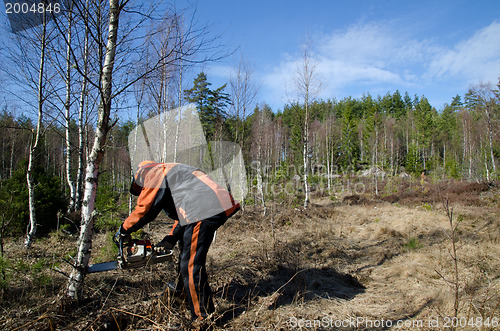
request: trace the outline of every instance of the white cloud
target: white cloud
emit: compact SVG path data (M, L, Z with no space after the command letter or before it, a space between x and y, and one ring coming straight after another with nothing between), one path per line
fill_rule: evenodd
M320 39L312 55L317 64L318 78L324 82L325 89L320 97L332 97L332 93L348 86L354 85L367 87L379 84L397 84L405 86L411 85L417 77L410 67L421 60L424 47L426 43L408 39L407 37L391 28L390 24L366 24L352 26L344 31L336 31ZM263 84L276 93L283 93L283 85L291 86L297 71L297 67L300 63L300 59L288 57L275 68L264 76Z
M430 39L416 37L417 32L398 28L396 22L385 22L353 25L345 30L338 30L321 38L314 48L312 55L317 64L318 75L325 87L320 97L338 97L337 92L351 88L370 90L388 90L392 87L403 89L431 90L433 86L445 86L449 83L445 79L452 80L454 86L465 89L467 85L481 81L495 81L500 73L500 23L495 22L479 31L469 38L447 47L436 42L437 35ZM274 69L262 74L262 84L270 95L283 97L292 93L300 56L294 57L286 56Z
M495 22L480 30L471 37L456 44L453 48L449 49L444 48L432 60L429 67L429 76L439 78L455 78L463 80L469 83L476 83L480 80L485 81L495 81L500 73L500 23Z
M386 26L379 24L367 24L365 25L357 25L351 26L346 32L338 31L325 38L318 47L319 51L322 55L355 65L381 67L385 67L395 60L394 56L401 52L404 48L398 46L399 42L397 36Z

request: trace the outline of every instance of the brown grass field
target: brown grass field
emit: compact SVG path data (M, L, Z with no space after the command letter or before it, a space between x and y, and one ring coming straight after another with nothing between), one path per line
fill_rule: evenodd
M382 185L379 192L389 192L381 196L344 194L333 197L316 195L307 209L292 205L268 203L265 217L260 206L248 206L220 228L210 251L207 265L217 309L211 327L216 330L373 330L382 328L408 330L469 329L494 330L500 322L500 183L484 184L453 182L442 182L423 186L391 188L391 192ZM66 283L64 276L50 270L51 266L76 250L76 238L62 233L56 233L47 238L39 239L28 253L21 248L21 239L6 240L5 256L13 263L7 270L7 285L1 293L0 310L0 328L7 330L184 330L188 328L189 315L185 307L171 301L164 291L166 283L176 279L176 264L172 262L137 270L120 270L87 275L84 299L79 305L70 307L62 299ZM107 260L110 234L97 234L94 241L93 260ZM145 230L157 243L167 231L169 225L163 221L155 221ZM453 211L451 222L443 203L447 198ZM58 267L69 272L69 267L63 263ZM453 236L456 249L456 265L453 248Z

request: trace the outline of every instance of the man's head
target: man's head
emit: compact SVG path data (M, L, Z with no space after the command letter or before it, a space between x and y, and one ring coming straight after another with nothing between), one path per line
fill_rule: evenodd
M130 189L130 193L136 196L139 196L141 191L144 186L144 184L145 178L150 169L156 165L158 164L153 161L152 161L146 160L148 161L144 161L139 164L135 173L134 176Z

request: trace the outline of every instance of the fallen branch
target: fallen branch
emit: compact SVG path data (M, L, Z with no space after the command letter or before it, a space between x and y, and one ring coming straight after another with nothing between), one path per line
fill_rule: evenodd
M160 324L159 324L147 317L123 310L116 308L112 307L109 309L113 310L127 314L133 316L143 319L144 319L150 322L159 327L161 327Z
M298 271L284 284L281 286L269 296L267 297L271 299L272 300L264 300L264 301L260 306L255 314L257 319L260 312L264 307L267 303L269 307L271 304L275 304L275 303L281 294L280 291L286 286L300 273L307 270L309 270L312 268L307 268ZM256 322L256 318L252 324L254 326Z
M69 274L68 274L65 272L56 267L54 267L49 270L51 270L61 274L62 275L68 278L70 278Z
M100 310L101 313L104 308L106 304L108 299L109 299L109 297L113 291L116 285L119 278L117 277L112 287L103 303Z
M121 329L117 320L114 314L111 312L111 316L112 315L115 322L117 326L119 331L121 331Z
M11 331L15 331L23 329L41 320L46 318L50 318L51 317L46 314L48 313L44 313L43 315L39 317L35 320L27 323L17 328L11 330Z

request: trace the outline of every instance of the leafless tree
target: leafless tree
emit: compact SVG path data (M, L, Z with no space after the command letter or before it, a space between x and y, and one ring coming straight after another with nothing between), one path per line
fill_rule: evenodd
M168 22L156 19L156 12L166 10L153 2L148 9L144 7L149 4L140 3L138 8L134 8L131 0L109 0L108 6L103 2L94 3L89 11L80 3L75 3L75 10L88 28L90 38L97 48L97 58L88 62L90 72L86 73L78 61L77 50L71 51L75 61L75 69L98 93L97 121L93 143L88 156L85 174L85 184L81 214L81 224L75 268L70 276L67 293L70 298L77 298L81 297L86 270L89 261L92 242L95 204L97 191L99 168L104 156L107 137L114 124L112 118L112 106L119 96L126 93L141 80L178 63L181 59L185 62L205 61L209 58L197 59L193 56L211 50L213 46L208 44L206 29L190 25L180 34L164 39L158 38L165 29L176 28L170 26ZM153 47L159 50L158 43L170 43L171 47L164 48L164 52L159 52L160 56L142 66L137 66L139 59ZM171 17L177 15L175 8L171 8L171 14L162 17ZM153 29L160 23L168 23L161 29ZM133 15L137 20L130 19ZM177 20L171 24L178 24Z
M35 198L36 182L34 170L38 158L40 142L44 133L43 121L46 114L46 104L52 93L46 86L48 82L54 79L53 72L47 64L49 45L53 42L55 34L53 30L49 25L48 13L43 13L41 24L11 35L10 46L2 50L2 55L6 58L9 68L5 71L19 89L10 91L17 99L26 104L31 108L36 110L36 126L32 131L32 135L29 142L28 165L26 176L28 189L29 221L26 238L24 242L25 247L29 248L33 241L37 228Z
M236 129L236 134L235 141L241 145L243 144L244 130L244 126L240 127L239 123L244 121L253 102L258 92L258 87L254 84L253 77L253 66L246 60L242 54L240 57L236 67L230 79L231 106L234 114L237 119L238 126Z
M310 198L310 190L308 182L309 166L309 156L310 152L309 139L310 105L321 89L321 83L318 78L317 65L312 56L311 51L312 53L310 38L308 38L302 48L302 54L301 61L297 66L296 82L295 81L298 94L303 100L305 111L303 137L303 163L304 171L303 176L305 196L304 201L304 208L307 208Z
M494 137L497 133L494 132L495 113L498 113L498 106L499 108L497 97L495 94L495 90L488 84L481 84L476 90L477 95L479 100L478 107L480 107L484 113L486 122L486 135L487 143L489 151L489 157L491 162L491 166L494 173L496 173L496 165L494 153ZM486 161L486 170L488 170L488 165Z
M110 119L112 102L112 81L117 47L118 33L120 15L128 1L109 0L108 36L105 48L104 59L98 81L100 98L98 110L98 117L93 145L87 163L85 178L85 186L83 198L81 227L75 268L70 276L68 284L68 297L73 298L80 296L85 275L85 270L90 258L90 252L92 241L95 203L97 190L97 184L99 168L100 163L104 155L104 148L108 133L111 127Z

